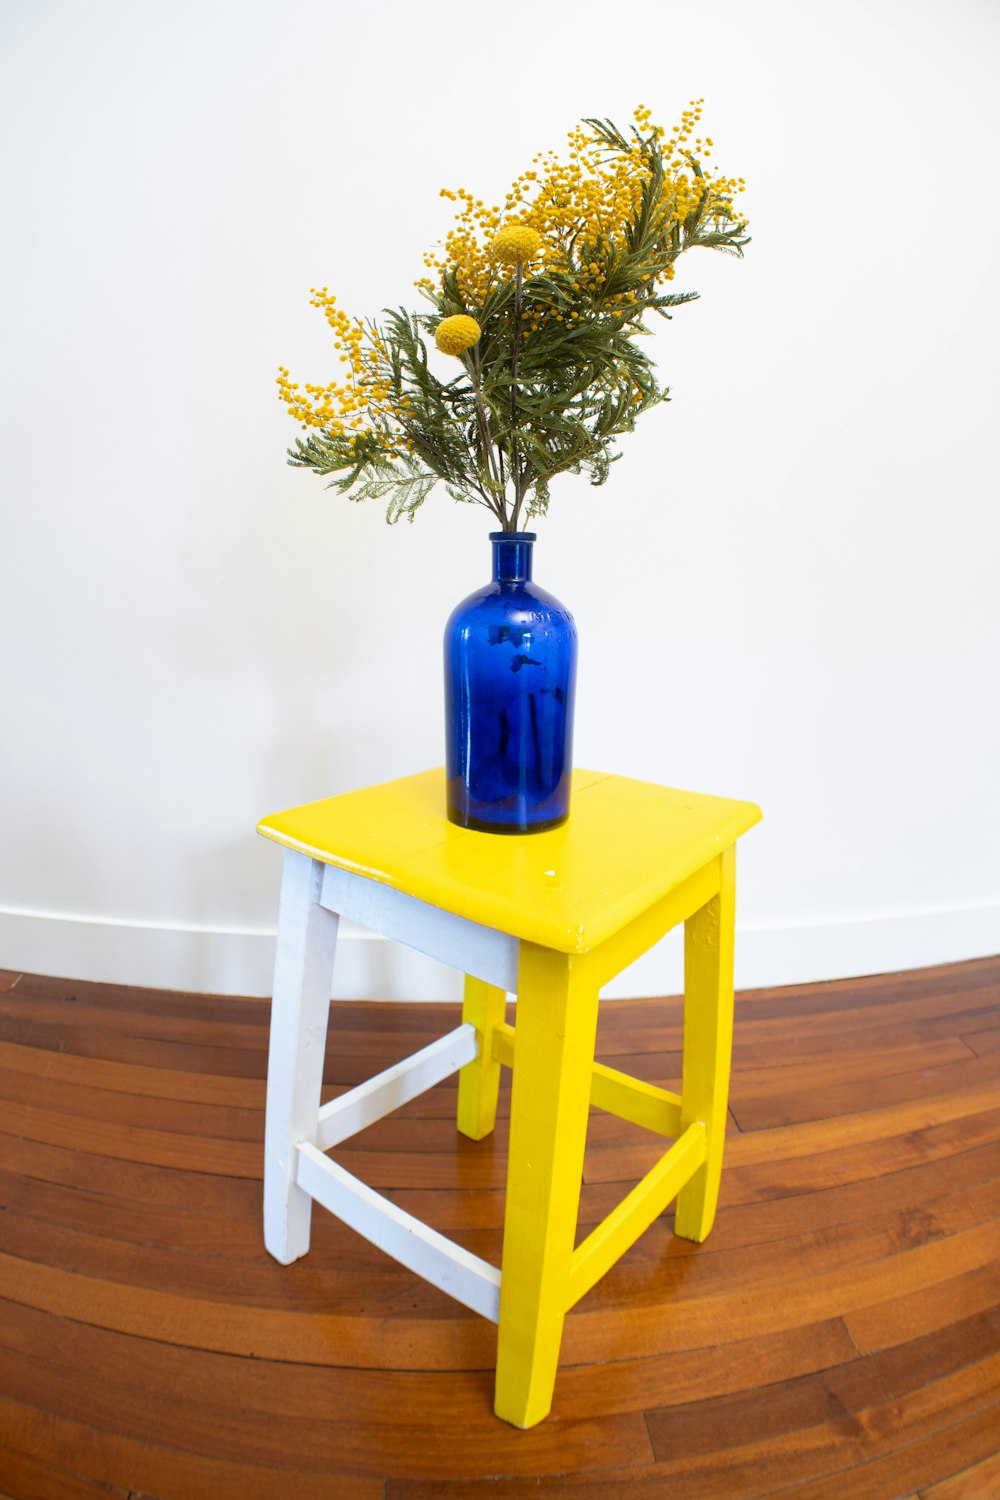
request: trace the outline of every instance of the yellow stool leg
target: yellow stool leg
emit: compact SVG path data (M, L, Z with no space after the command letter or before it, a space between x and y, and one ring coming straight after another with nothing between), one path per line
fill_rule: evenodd
M494 1131L501 1067L492 1057L493 1028L505 1020L506 995L504 991L470 976L466 976L464 990L463 1021L474 1025L480 1038L480 1052L476 1059L463 1067L459 1074L457 1125L459 1131L474 1140L479 1140Z
M702 1242L711 1230L717 1206L726 1127L733 1025L733 967L735 896L735 845L720 856L720 888L717 894L685 922L685 984L682 1102L682 1129L697 1119L706 1125L707 1159L677 1196L675 1233L692 1241Z
M568 1297L569 1273L576 1232L586 1138L598 1008L597 987L585 961L522 942L520 946L518 1003L515 1030L512 1107L499 1318L495 1412L521 1429L541 1421L550 1409Z

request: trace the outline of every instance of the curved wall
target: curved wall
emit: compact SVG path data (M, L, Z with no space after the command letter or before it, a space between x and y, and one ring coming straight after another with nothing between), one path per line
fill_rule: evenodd
M650 344L674 401L645 418L603 490L569 477L558 484L536 548L538 579L574 609L582 638L577 763L760 802L766 819L741 845L738 984L774 984L956 960L1000 949L998 770L997 269L998 9L985 3L636 1L628 26L650 44L609 69L597 0L489 7L236 3L101 3L79 9L51 2L13 8L2 20L0 116L19 149L0 162L10 233L3 238L2 509L0 966L179 988L262 993L268 989L279 856L252 833L261 814L441 761L440 631L453 603L486 576L488 515L434 495L413 525L387 530L377 509L353 506L282 461L294 430L274 396L276 366L322 381L336 369L308 288L327 283L356 314L413 299L422 253L450 222L439 187L466 185L491 198L582 114L626 119L640 100L666 123L701 94L719 165L745 177L754 240L746 259L686 256L676 285L702 291ZM357 932L344 942L337 991L356 995L451 995L455 978ZM677 944L669 940L618 981L620 994L677 989Z

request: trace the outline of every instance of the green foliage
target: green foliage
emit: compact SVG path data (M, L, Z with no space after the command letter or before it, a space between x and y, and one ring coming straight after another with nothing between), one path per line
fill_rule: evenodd
M353 398L363 403L364 420L347 424L322 416L286 382L282 395L311 431L290 450L290 462L329 478L332 487L356 500L385 499L389 523L412 517L435 485L441 483L454 499L486 506L506 531L546 512L552 479L563 473L586 473L592 485L603 486L618 455L616 444L642 414L669 399L639 341L650 332L642 321L648 312L669 320L673 309L697 298L697 293L666 290L677 256L696 246L742 255L745 224L732 210L731 180L709 181L699 161L688 151L685 172L665 162L660 131L621 133L609 120L588 120L590 149L611 163L603 177L618 216L595 214L583 185L579 213L562 213L552 191L513 220L531 227L533 214L546 248L537 270L497 264L465 234L454 263L441 263L439 281L418 283L434 309L427 314L388 309L381 323L364 324L364 353L352 348ZM428 367L427 342L444 318L472 317L481 329L478 343L457 359L454 379L442 380Z

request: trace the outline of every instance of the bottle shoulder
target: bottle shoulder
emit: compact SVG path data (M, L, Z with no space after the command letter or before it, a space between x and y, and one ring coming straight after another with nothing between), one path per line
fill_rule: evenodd
M572 614L556 597L532 581L514 586L503 585L494 580L475 591L456 605L449 619L449 628L460 621L477 619L484 623L493 619L517 620L524 623L561 620L573 628L574 624Z

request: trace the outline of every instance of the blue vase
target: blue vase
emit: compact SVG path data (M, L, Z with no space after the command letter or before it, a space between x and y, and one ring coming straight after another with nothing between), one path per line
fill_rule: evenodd
M563 824L569 813L577 643L574 619L563 605L532 581L533 532L492 533L493 575L491 580L455 608L445 630L445 675L448 818L461 826L487 832L528 834Z

